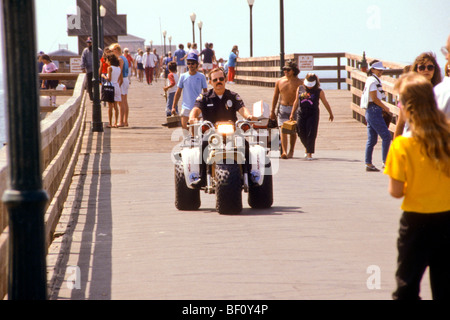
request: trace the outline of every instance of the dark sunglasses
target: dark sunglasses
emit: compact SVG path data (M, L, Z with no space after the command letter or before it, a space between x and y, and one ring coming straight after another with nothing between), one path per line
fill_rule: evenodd
M192 62L187 62L187 65L195 65L198 63Z
M419 71L425 71L426 68L429 71L433 71L435 68L435 66L431 64L426 66L424 65L419 65L418 68Z
M221 82L225 80L225 78L224 77L220 77L218 78L212 79L212 83L213 81L214 83L218 81L222 81Z

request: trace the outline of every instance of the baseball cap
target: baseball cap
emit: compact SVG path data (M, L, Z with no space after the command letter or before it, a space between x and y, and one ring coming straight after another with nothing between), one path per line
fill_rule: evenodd
M91 43L92 41L92 37L88 37L86 41L87 43Z
M194 60L198 62L198 57L195 53L191 52L190 54L189 52L187 59L185 60Z

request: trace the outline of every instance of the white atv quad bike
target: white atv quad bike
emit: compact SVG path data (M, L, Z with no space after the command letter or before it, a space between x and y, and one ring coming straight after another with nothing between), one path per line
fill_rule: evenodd
M221 214L239 214L242 210L242 190L248 194L248 205L253 208L268 208L272 206L273 200L272 170L267 145L267 139L260 138L268 135L260 132L257 125L260 121L253 121L239 120L235 123L231 122L225 122L213 124L207 120L194 125L194 136L186 137L181 146L181 150L175 153L175 205L178 210L197 210L200 206L200 190L216 195L216 210ZM203 170L201 168L202 156L204 161ZM202 178L200 172L204 172Z

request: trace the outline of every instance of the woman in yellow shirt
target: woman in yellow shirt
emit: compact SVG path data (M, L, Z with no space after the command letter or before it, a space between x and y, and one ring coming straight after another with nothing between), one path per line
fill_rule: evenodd
M400 78L395 87L399 94L401 103L411 127L410 135L396 137L389 150L384 173L390 176L389 185L389 191L392 196L398 198L404 198L401 208L404 212L401 218L398 242L398 264L396 274L397 288L393 295L393 299L420 299L420 282L427 266L430 268L430 281L433 299L450 299L450 127L443 113L438 110L434 96L432 84L424 77L416 73L408 73Z

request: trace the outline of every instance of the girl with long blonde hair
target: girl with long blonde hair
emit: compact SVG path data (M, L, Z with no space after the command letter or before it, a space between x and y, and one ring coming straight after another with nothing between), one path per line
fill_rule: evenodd
M420 283L426 267L430 267L430 281L433 299L450 299L450 137L450 127L445 116L437 107L431 82L421 75L412 72L402 76L394 86L400 97L400 101L410 126L410 131L402 136L398 136L391 145L388 155L384 173L389 175L389 191L392 196L398 198L404 198L401 206L403 213L400 222L400 228L398 242L398 266L396 274L397 288L393 295L394 299L419 299Z

